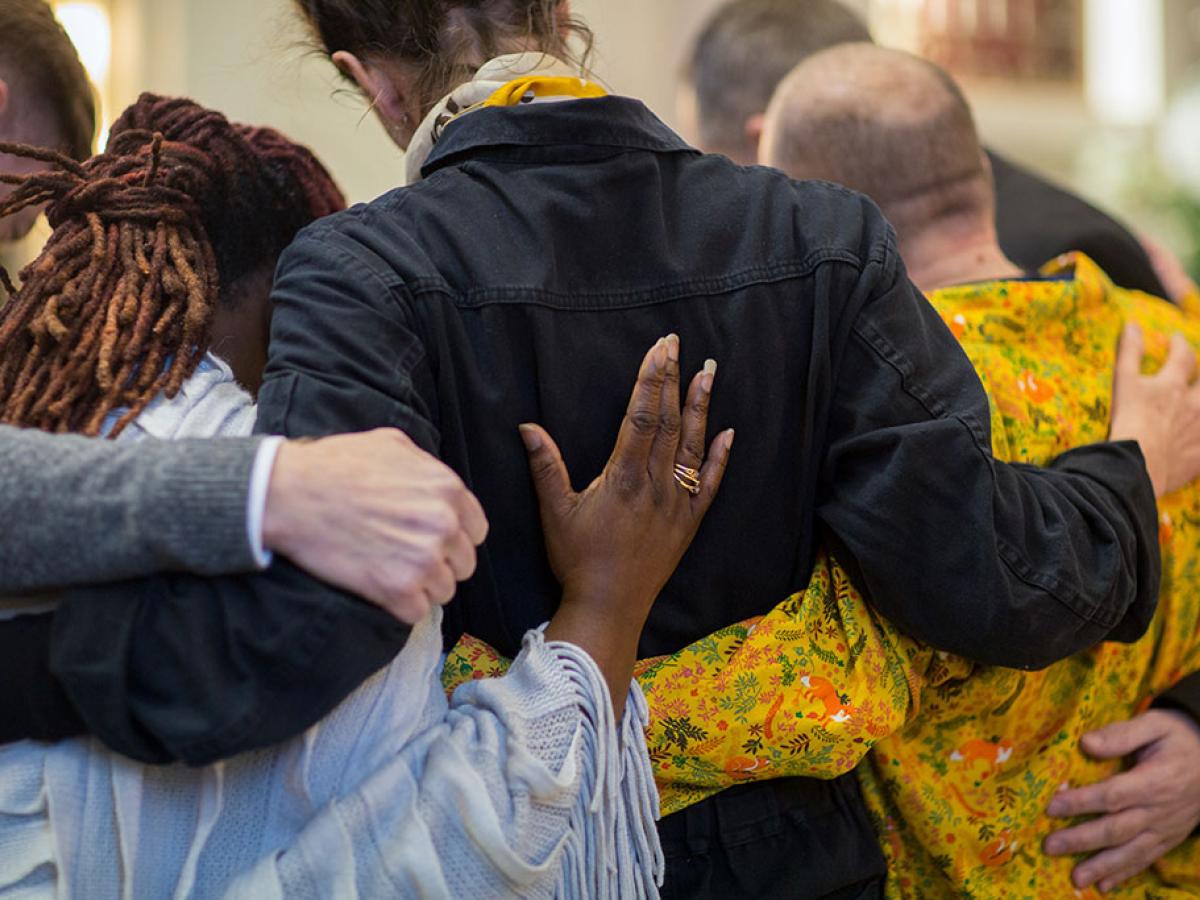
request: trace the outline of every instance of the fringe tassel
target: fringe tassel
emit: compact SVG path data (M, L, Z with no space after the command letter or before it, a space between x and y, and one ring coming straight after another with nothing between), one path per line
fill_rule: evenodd
M595 761L581 772L581 797L587 801L586 808L579 804L571 814L571 829L561 848L563 865L555 893L560 898L623 900L658 897L665 867L655 823L659 815L658 797L644 735L649 713L643 694L635 684L631 686L622 722L617 727L607 686L592 658L575 646L558 642L541 645L553 656L574 687L582 714L579 735L583 745L583 758Z

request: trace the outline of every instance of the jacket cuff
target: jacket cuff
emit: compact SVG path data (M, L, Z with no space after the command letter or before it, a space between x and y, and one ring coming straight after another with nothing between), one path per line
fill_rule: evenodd
M1142 451L1137 441L1125 440L1092 444L1066 451L1052 463L1055 468L1066 467L1086 475L1106 487L1120 498L1134 518L1140 531L1158 536L1158 503Z
M1136 599L1124 616L1110 631L1105 640L1131 643L1140 639L1148 629L1156 609L1162 574L1162 561L1159 540L1159 513L1157 500L1141 449L1136 441L1127 440L1093 444L1071 450L1063 454L1052 463L1052 467L1084 475L1107 490L1124 513L1137 540L1133 559L1127 560L1136 571Z
M270 483L279 449L286 440L282 437L275 436L264 438L259 445L252 470L247 508L247 535L256 563L261 570L267 569L273 561L273 555L269 549L265 547L263 531Z

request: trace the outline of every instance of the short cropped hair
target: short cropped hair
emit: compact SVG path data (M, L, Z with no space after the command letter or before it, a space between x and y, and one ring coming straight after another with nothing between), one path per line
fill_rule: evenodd
M13 93L24 99L14 113L21 118L36 103L38 112L55 125L63 146L55 147L81 162L92 156L96 127L95 97L91 83L74 46L48 4L42 0L1 0L0 5L0 76L10 82L10 104Z
M771 104L764 139L765 160L795 178L833 181L871 197L900 232L913 232L953 216L992 217L992 189L972 111L958 84L941 67L915 56L865 43L835 47L810 57L785 78Z
M871 41L871 35L865 23L851 10L836 0L731 0L712 16L697 40L685 74L696 95L700 142L704 148L729 152L752 158L756 151L745 131L745 124L751 117L765 112L776 87L795 66L810 55L838 44Z

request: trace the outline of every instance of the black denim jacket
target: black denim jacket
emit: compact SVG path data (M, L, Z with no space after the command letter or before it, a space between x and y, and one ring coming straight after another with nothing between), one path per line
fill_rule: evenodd
M643 656L673 651L717 628L764 612L806 583L817 542L827 537L856 571L871 603L912 635L986 664L1041 667L1106 639L1131 640L1142 634L1154 610L1160 575L1155 500L1136 444L1101 445L1068 453L1048 469L999 464L991 457L988 402L977 377L950 333L904 273L891 229L869 200L834 185L793 182L771 169L746 168L691 150L635 100L609 98L473 112L449 126L426 167L427 180L311 226L285 254L278 269L270 362L260 398L259 430L300 437L397 425L456 469L481 499L493 525L476 573L447 612L447 642L467 631L512 654L525 630L551 617L559 592L547 564L518 423L539 421L557 438L578 485L598 474L611 449L640 356L662 334L679 333L688 373L710 355L721 363L710 422L739 432L725 484L693 547L653 611L641 645ZM56 615L53 665L90 728L111 746L142 760L202 763L293 736L318 719L400 649L408 632L384 613L318 583L281 560L267 574L238 578L163 577L68 595Z

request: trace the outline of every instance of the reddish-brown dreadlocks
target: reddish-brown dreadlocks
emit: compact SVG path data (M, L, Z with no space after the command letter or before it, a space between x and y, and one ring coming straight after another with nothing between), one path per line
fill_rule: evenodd
M7 274L0 270L11 300L0 312L0 422L97 436L113 410L124 412L108 436L115 437L160 393L174 396L207 351L216 303L234 297L231 287L244 277L269 268L302 226L344 207L344 199L329 175L310 152L271 130L230 124L222 115L187 101L145 95L114 124L107 152L81 164L55 152L0 143L0 151L53 164L54 170L23 177L0 177L17 188L0 207L0 217L46 203L53 234L42 254L22 272L22 287L15 293Z

